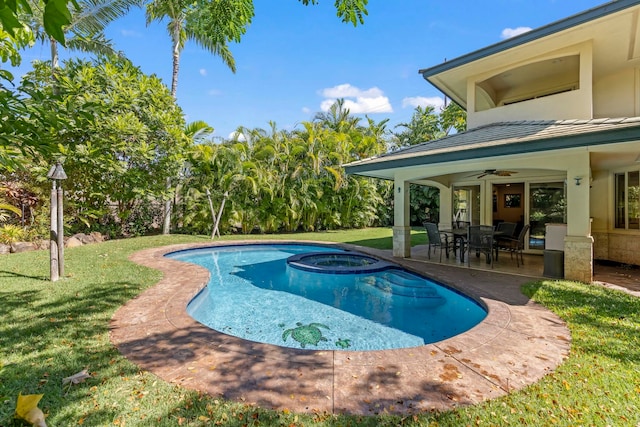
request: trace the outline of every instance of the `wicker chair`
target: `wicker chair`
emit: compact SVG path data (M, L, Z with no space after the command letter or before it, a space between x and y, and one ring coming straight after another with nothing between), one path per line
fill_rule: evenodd
M524 247L525 238L528 231L529 231L530 225L526 224L519 233L517 237L508 238L504 238L500 240L500 248L504 249L509 251L511 255L512 260L514 252L516 255L517 266L524 265L523 253Z
M509 246L512 239L516 237L515 234L517 226L517 223L511 222L499 222L496 227L496 232L500 232L495 237L495 259L498 260L498 249L506 249L505 246ZM507 240L507 244L502 244L502 240Z
M493 261L494 239L493 228L492 226L478 225L468 227L466 247L468 252L467 257L467 265L470 266L471 251L475 251L478 258L482 252L485 254L487 263L490 264L493 269Z
M453 249L453 239L450 240L449 234L444 232L440 232L437 224L430 222L425 222L424 225L427 233L428 243L428 258L431 259L432 248L440 248L440 262L442 262L442 253L444 249L447 258L449 258L449 251Z

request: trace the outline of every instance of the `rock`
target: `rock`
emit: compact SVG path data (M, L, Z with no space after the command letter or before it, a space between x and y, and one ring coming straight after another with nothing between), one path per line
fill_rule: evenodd
M83 245L82 241L75 237L75 236L71 236L65 243L65 247L70 248L81 246Z
M83 244L95 243L95 239L89 235L87 235L83 233L77 233L72 236L72 238L74 238L81 242Z
M94 241L98 243L103 242L106 240L105 236L103 236L100 232L94 231L90 233L90 236L93 237Z
M16 242L11 244L11 253L18 253L36 250L37 249L37 245L35 243L31 242Z
M0 244L0 254L7 254L11 252L11 246L9 245L4 244Z
M51 243L50 240L40 240L36 242L38 249L45 250L49 250L50 248Z

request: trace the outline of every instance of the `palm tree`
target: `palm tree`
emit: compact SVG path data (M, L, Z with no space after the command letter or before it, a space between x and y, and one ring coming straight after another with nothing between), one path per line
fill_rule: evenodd
M312 121L322 123L323 126L331 129L337 132L348 132L351 130L357 129L360 119L350 114L350 110L344 106L344 99L341 98L336 100L331 106L327 112L323 113L317 113Z
M64 33L73 36L66 39L66 47L72 50L103 55L123 55L114 49L110 41L106 39L103 32L108 24L127 13L132 6L137 6L141 4L141 0L78 0L79 9L73 11L69 25L64 26ZM58 41L48 34L44 24L45 4L42 0L29 0L33 14L21 17L31 28L36 40L50 45L52 68L52 73L59 65Z
M154 21L168 20L167 28L172 44L172 74L171 93L175 100L177 93L178 77L181 53L187 41L192 40L213 54L220 57L231 70L235 73L235 61L228 47L230 41L239 41L254 15L253 0L212 0L201 2L190 0L152 0L146 7L147 26ZM171 204L171 199L166 199L165 204L163 234L170 234ZM168 177L167 182L167 189L171 188L171 183Z
M218 57L235 73L235 61L227 44L232 41L239 42L254 15L253 0L211 0L203 2L198 2L191 0L152 0L146 7L147 25L154 21L168 20L167 28L172 44L172 77L171 92L175 99L177 90L180 55L187 41L191 40Z

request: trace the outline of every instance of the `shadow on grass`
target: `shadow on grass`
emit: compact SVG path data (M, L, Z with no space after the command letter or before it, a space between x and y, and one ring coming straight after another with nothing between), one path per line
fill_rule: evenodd
M0 425L12 425L17 394L45 394L39 406L46 412L49 406L57 412L65 412L65 406L75 403L72 396L65 396L66 390L62 385L62 379L87 368L96 373L96 378L87 379L85 386L73 386L84 389L101 383L101 379L122 375L132 375L138 371L135 366L121 362L114 364L114 360L119 359L119 353L110 343L108 335L108 321L114 310L137 293L136 286L129 282L89 283L71 293L65 292L73 285L62 280L51 287L39 285L28 290L3 292L0 307L0 350L0 401L4 402L0 407Z
M557 313L568 323L572 332L572 339L584 351L595 354L604 355L623 363L640 363L640 335L638 328L640 321L640 298L634 297L618 291L609 290L602 287L565 281L542 281L529 284L523 287L523 292Z
M0 270L0 279L3 278L23 278L36 280L41 281L45 281L49 282L50 281L50 277L49 276L45 276L27 275L9 271L4 270Z

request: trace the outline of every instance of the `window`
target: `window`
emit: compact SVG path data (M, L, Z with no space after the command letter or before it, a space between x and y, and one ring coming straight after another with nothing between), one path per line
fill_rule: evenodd
M543 250L545 248L546 234L546 223L563 224L567 223L566 214L566 184L563 182L546 182L544 183L531 183L529 191L529 216L530 230L529 249Z
M628 172L615 174L615 228L628 229L640 229L640 171L630 171Z

